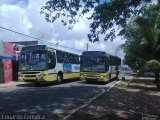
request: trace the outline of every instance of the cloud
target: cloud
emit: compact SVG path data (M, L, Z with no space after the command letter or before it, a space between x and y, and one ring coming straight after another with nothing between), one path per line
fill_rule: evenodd
M0 18L1 16L0 22L0 26L6 27L25 34L38 38L42 39L45 41L49 42L58 43L59 45L77 49L86 50L86 46L88 42L89 46L89 50L102 50L114 55L118 55L119 57L123 57L124 55L121 50L117 52L118 45L122 44L124 41L120 39L122 38L117 37L117 39L112 42L108 41L107 42L103 41L103 37L102 37L100 42L92 43L89 42L87 37L87 33L89 33L89 25L91 21L89 21L85 19L87 15L84 17L80 19L79 23L75 24L74 29L69 31L67 27L62 25L62 24L59 19L54 23L47 23L45 20L44 16L40 14L40 8L45 4L45 0L1 0L0 3ZM17 41L30 40L34 40L30 38L29 38L13 33L0 29L0 32L4 34L0 34L0 40L7 41ZM89 12L88 16L91 14ZM59 48L62 48L62 47L59 46Z
M20 7L16 5L7 5L5 4L0 6L0 26L21 32L25 34L29 34L29 31L28 30L32 27L30 22L28 20L26 15L25 14L25 9ZM15 34L16 33L12 33L3 29L0 29L1 34L0 35L0 39L4 41L14 41L22 38L22 39L25 37ZM18 12L15 12L16 11Z
M10 5L15 5L23 7L27 7L28 5L28 0L0 0L0 5L5 5L3 4Z

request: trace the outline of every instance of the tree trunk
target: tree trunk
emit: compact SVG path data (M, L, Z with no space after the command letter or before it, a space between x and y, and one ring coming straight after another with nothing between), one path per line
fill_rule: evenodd
M159 75L160 70L155 70L155 82L157 86L157 89L160 89L160 86Z

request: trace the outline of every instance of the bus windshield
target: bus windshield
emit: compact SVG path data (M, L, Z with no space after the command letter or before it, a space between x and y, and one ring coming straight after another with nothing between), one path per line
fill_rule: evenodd
M81 59L81 72L105 72L107 69L107 58L104 56L82 56Z
M47 68L47 52L44 50L36 50L34 51L26 51L21 53L20 58L20 65L19 69L22 70L43 70Z

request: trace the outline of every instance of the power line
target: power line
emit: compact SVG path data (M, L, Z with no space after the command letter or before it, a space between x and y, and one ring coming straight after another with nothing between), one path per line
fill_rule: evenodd
M25 24L23 24L19 22L16 20L10 18L2 15L0 14L1 17L11 21L15 23L15 24L22 25L17 27L21 27L25 28ZM32 27L32 30L33 28L35 32L36 31L40 33L43 33L41 31L36 29ZM46 34L50 35L51 34L45 33ZM6 21L5 20L5 22L6 22Z
M4 29L8 31L13 32L17 34L18 34L31 38L36 40L40 40L40 39L27 35L24 34L10 29L0 26L0 28Z
M67 46L52 44L54 43L47 42L39 38L34 37L29 35L24 34L20 32L15 31L5 27L1 26L0 27L0 28L14 33L19 34L23 36L25 36L36 40L41 41L41 42L50 44L56 46L60 46L65 48L74 50L81 51L81 52L85 50L83 50L78 49L67 47Z
M46 43L51 44L55 46L56 45L57 46L57 45L52 43L48 42L45 41L41 39L27 35L13 30L3 27L1 28L9 31L12 32L13 32L17 34L19 34L33 39L40 41L44 41L44 42L42 43ZM3 16L3 15L0 15L1 16L2 16L2 17L15 22L16 23L24 27L24 24L20 23L17 21L7 17ZM69 49L73 49L79 51L85 51L83 50L77 49L68 47L66 47L68 46L58 45L59 46ZM39 32L41 31L36 30ZM48 35L49 35L49 34L48 33Z
M27 35L16 31L9 29L9 32L11 30L12 33L14 31L15 34L15 31L18 35L20 33L21 36L22 34L27 37L40 41L44 41L43 44L44 43L51 44L55 46L56 45L57 46L57 45L52 43L48 42L45 41L41 39ZM9 20L13 21L18 24L24 27L24 24L17 22L19 21L13 20L10 18L6 17L2 15L0 15L1 16ZM85 51L83 50L78 49L67 47L68 46L59 45L58 45L59 46L69 49L73 49L79 51ZM8 29L7 27L6 29ZM40 30L39 32L41 32ZM3 28L4 28L4 27L3 26ZM37 29L37 31L38 31L38 30ZM49 34L48 33L48 35L49 35Z

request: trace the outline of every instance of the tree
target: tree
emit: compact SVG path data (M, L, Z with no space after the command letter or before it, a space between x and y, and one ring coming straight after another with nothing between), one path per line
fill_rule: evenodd
M147 62L147 67L148 65L151 69L155 70L155 83L157 84L157 88L160 88L159 76L160 70L160 62L156 60L151 60Z
M85 14L89 13L89 12L93 11L93 12L89 18L88 16L88 20L92 20L92 22L90 25L90 32L88 35L89 40L93 42L99 41L99 39L100 35L105 34L105 36L104 40L108 40L108 39L112 40L116 37L115 33L115 29L114 26L116 25L120 27L120 28L124 28L131 16L139 14L139 12L138 12L140 8L145 6L151 2L151 0L48 0L45 5L40 9L42 9L41 13L45 14L45 19L49 22L55 22L55 20L60 19L64 25L68 25L69 23L69 28L72 28L73 24L74 24L79 21L79 18Z
M124 63L128 65L133 69L138 69L142 67L145 63L144 56L146 56L148 55L144 55L144 50L142 46L139 44L141 44L141 40L143 36L142 35L138 28L138 27L134 21L134 20L132 21L128 24L123 32L125 33L122 34L125 39L126 39L125 43L120 46L123 50L125 53L124 59Z
M160 17L159 13L160 9L160 5L158 4L156 5L152 5L146 8L141 8L140 13L142 13L137 16L133 17L133 21L125 28L122 34L127 40L126 41L122 46L122 47L126 53L125 57L125 61L129 63L133 61L142 61L143 60L150 64L155 71L155 80L157 84L157 87L160 87L159 84L159 80L160 62L159 64L160 58L160 28L159 30L160 24ZM136 64L134 62L131 64L135 64L133 66Z

